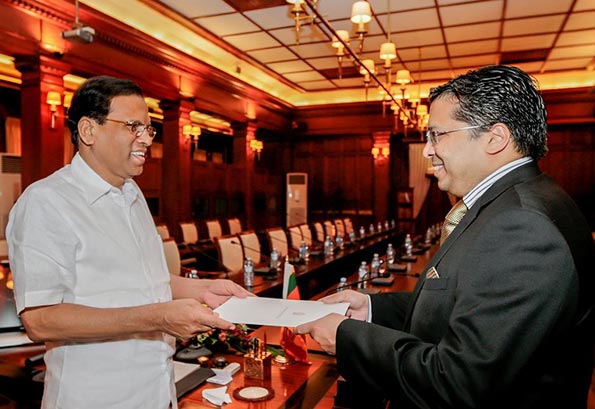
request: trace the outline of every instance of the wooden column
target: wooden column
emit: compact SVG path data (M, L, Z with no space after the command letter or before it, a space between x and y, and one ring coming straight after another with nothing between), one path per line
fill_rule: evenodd
M175 231L180 221L190 220L192 216L191 209L192 169L191 164L191 144L186 142L182 132L183 126L190 124L190 113L194 108L194 101L177 101L161 100L160 107L163 111L163 144L162 177L160 200L160 213L165 223Z
M377 156L374 160L374 213L375 222L383 222L388 219L388 203L390 188L390 162L389 158L390 150L390 132L375 132L373 135L373 149L377 148L378 152Z
M245 184L244 197L246 224L245 229L254 229L254 188L253 190L255 166L254 164L255 156L250 147L250 141L256 138L256 132L257 128L254 123L236 123L233 125L234 147L234 164L243 165L244 171L244 186Z
M22 147L21 176L22 190L30 184L49 175L64 165L64 139L65 125L63 105L57 106L55 122L52 129L52 114L50 106L46 103L48 92L53 91L58 92L63 103L64 82L62 77L69 72L70 66L58 60L43 56L37 55L16 57L15 65L22 75L21 98L21 133Z

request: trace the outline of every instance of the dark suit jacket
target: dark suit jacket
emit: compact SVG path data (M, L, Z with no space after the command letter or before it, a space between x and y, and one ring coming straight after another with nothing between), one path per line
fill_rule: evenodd
M585 408L593 366L593 301L595 297L593 273L594 243L587 222L571 199L551 178L541 173L535 163L529 163L511 172L491 187L470 210L425 268L435 267L440 277L426 280L424 271L411 298L404 322L397 310L402 303L402 293L372 295L373 324L346 319L337 330L337 361L340 374L363 394L386 397L397 408L540 408Z

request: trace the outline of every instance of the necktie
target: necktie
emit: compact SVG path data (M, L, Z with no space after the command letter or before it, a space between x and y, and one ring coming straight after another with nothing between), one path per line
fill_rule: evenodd
M442 226L440 242L441 244L445 241L448 236L455 228L462 219L467 212L467 208L463 201L459 200L448 213Z

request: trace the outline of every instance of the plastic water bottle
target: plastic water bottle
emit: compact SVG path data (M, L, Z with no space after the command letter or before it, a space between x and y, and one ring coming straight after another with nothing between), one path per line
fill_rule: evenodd
M273 249L270 255L270 269L277 269L279 265L279 255L278 251L274 246Z
M370 224L369 229L369 233L370 235L374 235L375 231L374 226L373 224Z
M389 223L387 219L384 224L384 230L387 231L389 230Z
M366 232L365 233L365 229L362 225L359 230L360 237L361 239L365 238Z
M426 245L427 245L431 244L432 240L432 236L433 236L431 228L428 228L425 235L425 241L424 241Z
M344 246L344 241L342 236L341 235L337 235L335 241L337 246L339 250L343 250Z
M354 230L351 230L349 233L349 238L351 242L355 242L356 238L356 236ZM364 233L365 235L365 230Z
M379 276L380 264L380 260L379 255L378 253L374 253L373 258L371 264L371 276L373 277L377 277Z
M383 232L382 231L382 226L381 222L378 222L377 225L376 231L379 233Z
M346 289L347 289L347 281L346 277L341 277L339 282L337 286L337 293L338 291L342 291Z
M359 283L358 284L358 288L364 288L366 283L362 281L367 277L368 273L367 265L366 261L362 261L358 270L358 279Z
M306 244L304 240L302 240L299 249L298 254L298 258L303 261L304 261L308 258L307 255L307 248Z
M393 218L391 221L391 227L393 230L396 226L396 222Z
M254 266L253 261L250 257L246 257L244 263L244 286L247 287L251 287L253 286L254 274Z
M413 247L411 238L410 234L407 234L405 240L405 249L407 257L412 255L412 249Z
M327 235L324 244L324 255L327 256L332 256L334 252L333 247L333 243L330 237L330 236Z
M196 269L192 269L190 272L188 277L192 279L199 279L198 272Z
M395 251L391 243L389 243L386 252L387 264L390 265L394 264L395 260Z

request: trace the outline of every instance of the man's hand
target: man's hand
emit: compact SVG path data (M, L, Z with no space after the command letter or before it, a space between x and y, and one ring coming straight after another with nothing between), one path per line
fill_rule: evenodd
M314 340L320 344L324 351L334 356L336 352L336 334L338 326L343 320L348 319L346 316L335 314L329 314L329 315L314 321L300 325L294 329L296 334L304 334L309 333Z
M232 329L236 327L233 324L220 318L217 314L194 299L181 299L159 304L162 312L162 331L181 339L189 339L202 332L208 331L214 328L227 329Z
M369 298L367 295L351 290L346 290L335 293L319 300L325 303L330 304L342 302L348 302L350 305L346 314L347 317L363 321L367 320L369 309Z
M219 306L229 299L232 296L243 298L254 295L242 287L230 280L220 279L214 280L198 280L201 286L200 292L197 296L197 298L210 307L215 308Z

